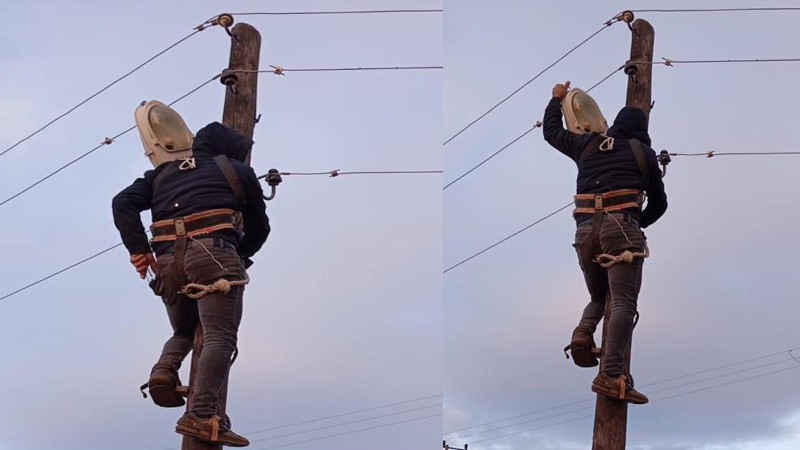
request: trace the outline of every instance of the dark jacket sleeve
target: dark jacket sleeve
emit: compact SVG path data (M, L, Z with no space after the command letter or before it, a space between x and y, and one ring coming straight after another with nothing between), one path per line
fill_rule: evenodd
M548 143L559 151L577 162L580 154L587 145L591 139L592 134L577 134L564 129L562 119L561 100L553 97L546 107L543 122L543 134L545 139Z
M131 255L148 253L152 252L140 216L141 212L151 208L152 191L151 186L154 171L148 171L143 178L139 178L113 198L112 208L115 225L119 231L125 246Z
M641 215L640 224L642 228L646 228L656 222L666 211L668 206L667 202L667 198L660 168L654 150L647 148L645 149L648 159L648 163L650 166L650 187L646 190L647 198L647 204Z
M253 169L245 166L242 175L243 183L245 188L246 206L243 212L244 235L238 249L239 253L242 257L249 258L259 251L267 239L271 229L266 211L266 206L261 186Z

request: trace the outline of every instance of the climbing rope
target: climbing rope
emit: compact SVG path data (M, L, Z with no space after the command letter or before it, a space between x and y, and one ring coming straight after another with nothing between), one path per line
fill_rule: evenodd
M249 283L251 279L247 276L242 280L237 280L231 281L221 278L213 283L208 285L196 283L188 283L178 292L194 299L199 299L213 292L221 292L226 294L230 291L232 287L239 286L243 286ZM194 289L194 293L190 291Z
M626 250L621 254L616 256L604 253L596 256L594 261L603 267L606 268L612 267L618 263L623 262L630 264L638 257L643 258L649 257L649 251L646 247L644 252L633 252Z

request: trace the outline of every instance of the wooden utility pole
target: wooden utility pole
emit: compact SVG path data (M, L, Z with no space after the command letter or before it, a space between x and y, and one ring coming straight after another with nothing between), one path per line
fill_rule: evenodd
M256 120L257 84L261 38L260 33L249 24L239 23L230 30L232 34L229 67L229 73L236 76L223 77L222 81L227 85L224 106L222 123L252 138ZM193 403L191 387L195 385L195 380L199 359L202 352L203 331L199 324L195 331L194 348L193 348L189 382L190 394L187 403L187 412ZM222 450L222 446L218 444L212 444L200 441L184 436L181 450ZM228 378L227 373L219 393L218 414L221 418L226 419L226 409ZM235 72L242 69L248 72ZM246 162L250 163L249 153Z
M625 69L629 76L627 91L626 105L640 108L646 112L648 119L651 108L651 90L652 64L654 48L654 30L650 23L639 18L631 24L633 28L630 61L634 63L631 70ZM592 450L624 450L626 446L627 416L627 403L598 394L596 403L593 442ZM609 293L606 298L605 314L603 322L603 338L602 347L605 352L607 331L611 308L612 299ZM625 362L626 372L630 371L632 339L630 339L625 354ZM634 62L643 62L638 65Z

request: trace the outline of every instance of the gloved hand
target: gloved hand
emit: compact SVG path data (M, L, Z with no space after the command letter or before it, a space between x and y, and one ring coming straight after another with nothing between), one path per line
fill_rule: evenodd
M131 255L130 261L134 266L136 270L139 274L141 279L144 279L146 277L147 269L152 268L155 273L158 273L158 265L156 259L152 253L147 253L145 254L141 254Z

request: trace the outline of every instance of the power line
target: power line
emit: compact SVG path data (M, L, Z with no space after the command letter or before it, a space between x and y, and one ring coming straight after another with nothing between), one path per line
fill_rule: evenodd
M518 231L508 236L486 248L462 261L454 265L443 271L444 274L455 268L461 265L482 254L506 241L527 230L550 217L567 208L573 205L573 202L571 202L566 205L549 214L538 220Z
M772 152L722 152L708 151L710 152L696 153L669 153L670 156L704 156L708 158L719 156L750 156L773 155L800 155L800 151Z
M800 369L800 365L793 365L793 366L739 379L726 382L690 391L680 393L670 396L659 398L649 402L654 403L661 401L692 394L708 390L733 384L754 379L790 370ZM588 415L531 429L525 429L469 443L472 445L483 442L537 430L575 421L593 417L593 414Z
M781 364L790 361L797 361L792 357L785 359L753 367L710 377L660 389L658 390L646 392L647 395L672 390L691 385L707 382L712 380L726 377ZM469 437L496 431L530 423L545 420L551 418L591 409L594 407L592 406L585 407L555 414L551 414L541 417L511 424L487 430L474 432L470 434L459 436L459 440ZM577 403L583 403L591 401L593 399L588 399ZM800 368L800 366L795 366L792 368ZM669 398L675 397L671 395Z
M441 174L442 171L361 171L343 172L336 170L328 172L282 172L281 175L306 175L304 176L325 175L332 177L343 175L364 175L405 174ZM93 259L123 244L119 243L85 259L71 265L67 267L1 297L0 301L10 297L30 288L55 276ZM1 203L0 206L15 197L20 195L25 192L23 191ZM74 162L92 152L91 151L72 161ZM27 190L45 180L43 179L26 189ZM259 179L266 177L268 175L261 175ZM44 179L48 178L56 173L56 171ZM136 127L134 127L125 131L127 132ZM277 428L289 427L289 425ZM100 147L96 147L93 151Z
M12 292L0 297L0 301L1 301L14 295L30 288L58 275L75 267L91 260L114 249L123 245L123 243L119 243L84 259L64 268L49 275Z
M238 70L231 70L228 72L255 73L273 73L278 75L282 75L286 72L324 72L347 71L380 71L403 70L440 70L444 68L443 66L387 66L365 67L349 67L327 68L284 68L280 66L270 65L274 70L248 70L244 69Z
M481 166L513 144L528 134L535 129L541 127L542 123L538 120L537 123L533 126L507 144L485 159L478 164L467 171L446 185L443 189L444 191L449 187L457 182Z
M793 348L751 358L706 369L662 380L646 384L639 386L640 389L694 376L706 373L712 372L769 358L787 353L792 357L792 352L800 348ZM588 402L594 400L594 398L588 398L582 400L566 403L513 416L459 429L444 433L445 436L456 434L460 432L495 424L540 413ZM723 377L773 365L777 363L767 364L744 370L726 373ZM720 375L695 382L651 392L659 392L713 379L720 378ZM779 363L786 362L792 359L787 359L779 361ZM548 416L541 419L552 417Z
M441 403L440 404L424 406L397 412L383 414L381 415L365 418L337 424L305 430L298 431L270 437L253 440L251 440L251 443L280 439L286 437L309 433L354 424L394 416L405 414L410 412L414 412L444 406Z
M619 15L614 18L606 22L603 27L598 30L582 41L536 75L499 102L471 122L445 141L443 145L446 145L473 125L489 114L498 107L515 95L550 69L556 65L576 50L582 46L600 33L614 23L620 20Z
M541 127L543 122L537 120L536 124L527 130L507 144L491 155L446 185L443 189L444 190L457 182L499 154L535 129ZM616 73L623 69L625 67L622 66L612 72L594 85L585 91L589 92L603 83Z
M1 157L16 147L39 133L88 102L116 84L134 73L178 45L199 33L203 29L198 29L162 50L117 79L83 100L65 112L53 119L30 134L15 143L1 152L0 157Z
M276 12L257 12L229 13L234 16L249 15L272 15L276 16L285 15L336 15L359 14L384 14L407 13L440 13L444 11L441 9L403 9L401 10L355 10L333 11L298 11Z
M0 202L0 207L20 196L50 178L96 151L106 145L112 144L115 140L135 129L136 125L129 128L110 138L106 138L103 142L58 168L54 171L18 192ZM220 73L212 78L204 82L187 93L183 95L169 104L171 106L179 102L213 81L220 77Z
M286 176L291 176L295 175L302 176L317 176L326 175L329 177L335 177L343 175L378 175L401 174L441 174L444 172L440 170L419 170L397 171L341 171L338 169L326 172L280 172L281 175ZM258 178L263 178L268 175L263 175Z
M800 10L800 8L794 7L755 7L751 8L726 8L704 9L654 9L632 10L635 13L680 13L703 12L733 12L756 11L795 11Z
M365 428L334 434L324 436L320 437L273 446L260 449L258 450L272 450L272 449L290 446L332 438L352 434L398 425L427 419L437 417L443 417L442 413L432 415L401 421Z

